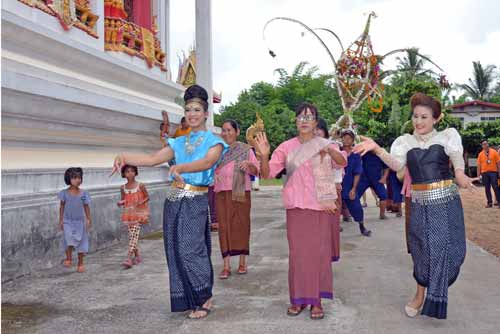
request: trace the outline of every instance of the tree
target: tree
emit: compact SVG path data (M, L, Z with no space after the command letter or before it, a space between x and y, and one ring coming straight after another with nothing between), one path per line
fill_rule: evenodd
M473 62L473 79L469 78L468 80L468 84L463 84L458 86L465 91L466 95L475 100L488 100L494 93L493 87L495 79L495 70L496 66L492 65L488 65L485 67L483 67L479 60L478 62Z
M236 102L222 108L220 114L215 116L215 125L220 126L224 120L230 118L239 122L242 130L238 140L245 141L246 129L255 122L257 111L262 116L272 150L282 142L296 135L296 129L294 119L294 111L299 103L307 101L317 106L321 117L330 125L339 119L343 114L342 105L335 84L331 75L318 73L317 68L309 66L304 62L298 65L290 74L283 69L276 70L278 78L276 85L263 82L254 83L248 90L241 91ZM412 131L410 117L411 113L409 101L412 95L419 92L441 99L444 94L436 79L429 74L422 73L412 78L403 72L394 74L386 85L383 111L379 113L372 112L366 101L353 115L359 133L372 137L382 146L389 147L396 138L403 133ZM453 127L460 129L460 120L449 116L448 112L443 108L445 115L438 128Z
M329 124L342 115L342 108L336 88L333 84L331 75L317 74L317 68L308 66L305 61L295 67L294 71L290 74L282 68L275 71L279 76L277 84L273 85L269 83L261 82L254 84L247 90L241 92L236 102L222 108L221 113L214 116L215 125L220 126L224 120L230 118L235 120L239 123L242 130L238 140L245 141L246 129L255 122L257 111L264 121L268 138L273 149L282 142L296 135L295 118L294 110L300 102L310 102L317 106L321 117Z
M419 54L419 48L414 47L406 50L406 55L402 58L400 57L396 57L399 63L397 66L398 71L399 71L409 78L412 79L420 75L426 75L435 74L431 69L425 69L425 63L429 60L428 56L423 56Z
M467 125L465 129L461 131L462 139L464 150L471 154L475 156L478 154L481 149L481 141L485 139L489 141L491 145L496 145L500 144L500 120L489 122L483 122L471 123Z
M490 99L489 102L500 104L500 81L499 81L496 86L495 91L494 89L493 95Z

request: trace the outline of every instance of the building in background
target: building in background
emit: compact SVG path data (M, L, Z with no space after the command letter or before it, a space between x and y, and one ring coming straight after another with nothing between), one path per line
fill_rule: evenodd
M117 242L121 236L119 213L116 205L119 195L119 186L123 181L120 176L109 177L113 159L119 151L151 152L162 147L158 139L162 110L166 110L172 123L179 124L184 109L174 101L182 95L184 87L172 81L168 61L170 54L170 11L169 0L2 0L2 276L2 282L41 268L58 265L61 258L60 234L57 230L59 203L55 194L65 187L63 179L64 170L72 165L84 168L83 188L89 190L93 201L91 206L94 225L91 235L91 252ZM212 92L211 0L196 0L196 36L198 67L198 82ZM152 221L148 229L160 229L166 187L167 167L140 169L139 180L147 185L151 198Z
M476 100L468 102L452 105L448 108L451 108L451 112L450 115L454 117L459 118L465 127L468 123L474 122L493 121L500 119L500 104L493 103Z

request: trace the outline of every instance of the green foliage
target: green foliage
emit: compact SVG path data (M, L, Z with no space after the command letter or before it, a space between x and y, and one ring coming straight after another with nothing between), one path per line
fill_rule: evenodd
M340 98L331 75L319 74L316 67L310 67L304 62L298 65L290 75L283 69L275 70L279 77L276 85L263 82L256 83L247 90L241 92L236 102L223 107L220 114L215 114L215 125L220 126L225 119L234 119L239 123L242 129L239 140L245 142L246 129L255 122L257 111L264 120L267 135L273 150L282 142L296 135L295 116L294 111L298 104L306 101L317 105L321 117L331 126L343 113ZM467 96L463 95L450 102L449 90L443 91L432 74L417 64L414 73L402 72L391 77L385 87L383 112L373 113L366 102L353 115L359 133L371 137L384 147L390 147L394 139L403 134L412 132L410 101L411 96L418 91L444 101L443 104L464 102ZM500 145L500 121L472 124L462 130L460 120L449 115L449 111L443 108L444 117L439 124L438 131L452 126L461 132L465 150L472 154L476 154L480 148L480 141L486 137L495 145ZM498 84L492 99L500 103L500 84Z
M481 149L481 141L485 139L489 141L490 145L500 145L500 120L495 120L497 121L489 122L471 123L467 125L465 129L461 131L463 145L465 150L470 154L477 155Z
M400 73L392 77L384 92L384 107L382 113L373 113L369 108L366 101L362 106L354 115L355 123L358 125L359 133L364 134L371 137L384 147L390 147L395 138L407 132L412 132L410 119L411 111L409 102L411 97L416 93L419 92L435 97L439 100L442 94L440 87L434 78L429 75L421 73L417 75L412 76L407 73ZM443 124L453 124L455 128L460 125L460 122L445 116Z
M493 86L495 83L495 72L496 66L492 65L487 65L484 67L478 60L477 62L473 61L473 78L468 78L468 84L463 84L459 86L465 91L466 95L474 100L487 100L494 94L494 90Z
M216 126L221 126L223 121L230 118L236 120L240 125L242 129L239 140L245 142L246 129L255 122L257 111L261 116L266 126L266 133L273 149L282 142L296 135L295 116L294 110L301 102L310 102L316 105L322 118L329 124L333 123L343 113L340 100L336 88L332 83L332 75L318 75L316 67L307 67L307 63L299 63L291 75L282 69L275 70L279 77L277 85L261 82L255 84L240 94L236 103L223 107L220 114L216 114L214 120Z

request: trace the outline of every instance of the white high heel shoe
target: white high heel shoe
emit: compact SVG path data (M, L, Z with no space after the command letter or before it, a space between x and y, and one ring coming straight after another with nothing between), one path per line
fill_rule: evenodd
M408 317L413 318L417 316L422 307L421 305L418 309L412 307L408 305L405 305L405 312Z

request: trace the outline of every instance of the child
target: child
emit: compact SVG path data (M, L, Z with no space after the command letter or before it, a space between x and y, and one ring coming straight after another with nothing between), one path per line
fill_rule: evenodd
M61 191L58 195L60 201L60 216L59 227L64 233L64 247L66 255L66 259L63 263L65 267L71 267L72 263L72 251L76 248L78 255L78 259L77 272L84 273L84 266L83 262L84 254L88 252L89 245L88 236L88 232L92 226L90 211L90 197L87 191L79 190L83 177L83 172L82 168L73 168L66 169L64 177L65 182L69 187Z
M160 134L160 140L162 144L162 148L163 147L167 146L167 143L169 135L170 124L168 114L166 111L162 111L162 115L163 121L160 126L161 133Z
M138 174L138 170L136 166L124 165L121 171L122 177L127 179L127 183L121 187L121 199L118 203L119 207L123 206L122 221L128 228L129 241L128 256L126 260L121 264L127 269L131 268L134 265L138 265L142 260L137 246L140 233L140 224L148 224L149 214L149 208L148 204L149 198L147 191L144 185L136 181L135 178ZM133 260L131 256L135 256Z

